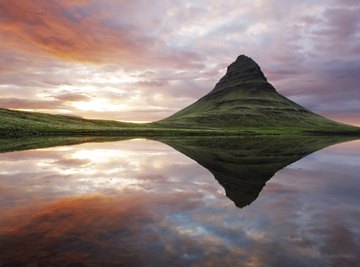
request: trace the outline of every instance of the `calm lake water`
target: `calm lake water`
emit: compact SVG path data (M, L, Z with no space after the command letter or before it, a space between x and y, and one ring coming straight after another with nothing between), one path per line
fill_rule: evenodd
M360 141L352 141L325 147L338 142L333 140L325 141L268 140L249 139L217 141L178 141L168 140L164 143L148 140L135 139L113 142L91 143L0 153L0 266L288 266L360 266Z

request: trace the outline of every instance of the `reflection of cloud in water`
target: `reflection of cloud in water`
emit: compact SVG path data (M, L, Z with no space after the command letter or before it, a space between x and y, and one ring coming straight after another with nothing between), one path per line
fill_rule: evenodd
M147 191L165 192L186 190L191 191L203 190L202 188L194 187L192 183L204 183L209 187L215 187L217 183L210 178L209 172L187 157L164 145L157 142L144 140L132 140L132 141L109 143L91 143L74 146L67 150L55 148L0 154L0 170L1 184L16 188L25 188L35 194L50 198L100 192L111 194L116 194L124 192Z
M336 219L333 214L331 222L321 221L324 225L313 225L307 230L290 218L282 221L277 218L278 212L266 213L267 206L262 210L257 210L263 214L248 214L251 218L237 217L220 207L206 207L200 193L186 193L164 194L145 193L141 194L131 194L113 197L101 195L62 199L23 210L14 210L6 214L7 220L1 224L0 262L11 266L31 263L43 266L66 266L69 262L79 266L240 266L273 266L306 266L319 264L321 266L330 261L324 257L323 252L332 252L336 263L347 263L334 255L348 251L350 256L347 262L353 262L355 240L343 228L341 219ZM341 236L344 232L347 247L339 250L339 242L345 242ZM326 238L311 238L311 234L322 235ZM261 225L261 218L272 226ZM309 237L303 235L309 230Z
M189 159L166 146L153 142L138 140L137 141L102 144L86 144L75 146L70 150L48 149L0 154L0 202L2 209L0 219L0 266L8 263L12 266L31 262L51 266L65 266L71 263L88 266L324 266L356 266L359 260L357 253L358 244L359 198L358 167L354 162L359 159L360 153L352 149L352 161L341 145L322 151L295 163L280 171L268 182L258 198L249 206L238 210L223 194L222 189L208 171ZM91 151L105 156L104 150L109 151L109 157L87 157L82 151ZM71 170L75 173L63 174L67 170ZM45 167L39 169L39 163L43 163ZM347 167L342 168L344 162Z
M0 229L2 233L0 248L2 252L0 258L2 263L23 264L28 263L46 264L50 266L65 265L70 262L81 263L87 266L118 266L123 264L127 266L153 266L164 265L181 266L188 263L201 263L205 261L211 262L217 253L219 257L224 252L222 240L210 235L203 235L191 229L182 229L171 222L171 214L182 212L190 212L200 204L201 195L184 193L158 195L145 193L126 196L108 197L99 195L79 198L70 198L59 200L49 204L41 205L30 210L22 211L23 215L19 217L19 211L15 211L14 218L10 218L8 224L3 225ZM215 254L210 258L204 257L210 252ZM230 254L239 255L234 251L229 250Z

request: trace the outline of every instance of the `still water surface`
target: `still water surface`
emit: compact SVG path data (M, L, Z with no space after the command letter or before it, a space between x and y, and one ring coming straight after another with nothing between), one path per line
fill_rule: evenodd
M256 149L247 140L239 145L249 145L246 150L221 148L206 144L168 145L156 141L136 139L115 142L93 143L0 153L0 266L349 266L360 266L360 141L353 141L331 146L305 156L322 146L296 150L281 149L282 152L264 148L266 142Z

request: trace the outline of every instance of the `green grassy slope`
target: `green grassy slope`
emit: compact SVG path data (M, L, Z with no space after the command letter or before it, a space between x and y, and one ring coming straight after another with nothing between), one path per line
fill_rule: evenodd
M88 120L81 118L59 115L55 115L42 113L18 111L0 108L0 134L13 133L44 133L42 134L51 133L69 133L67 132L75 133L104 131L117 130L124 128L136 127L136 124L127 123L105 120Z
M317 128L330 130L333 129L354 130L354 127L349 126L332 121L316 114L310 111L279 94L275 89L267 80L260 68L251 58L242 55L233 63L228 68L226 75L220 80L212 91L193 104L158 123L162 124L173 125L179 127L187 126L208 127L236 128L253 127L271 127L275 128L290 127L313 129Z
M105 120L90 120L68 116L47 114L43 113L18 111L0 108L0 136L16 136L39 135L76 135L87 136L92 135L131 136L146 137L168 135L172 136L175 135L227 135L250 134L255 132L246 130L242 131L229 131L225 133L216 129L206 129L188 128L176 129L172 127L164 127L163 125L149 124L143 124L129 123Z

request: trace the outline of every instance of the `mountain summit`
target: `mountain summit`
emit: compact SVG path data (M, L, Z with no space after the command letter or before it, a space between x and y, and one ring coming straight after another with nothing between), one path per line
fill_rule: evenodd
M233 63L228 66L225 76L221 78L212 91L191 105L159 122L177 126L181 126L185 125L195 127L225 127L229 128L250 127L300 127L304 128L325 127L335 127L340 125L340 124L316 114L297 104L278 93L272 85L267 80L259 65L252 59L244 55L240 55Z
M248 82L250 81L267 82L267 79L259 66L255 61L248 57L244 55L240 55L233 63L228 66L227 71L224 77L220 79L220 80L216 85L214 90L219 90L239 84Z

